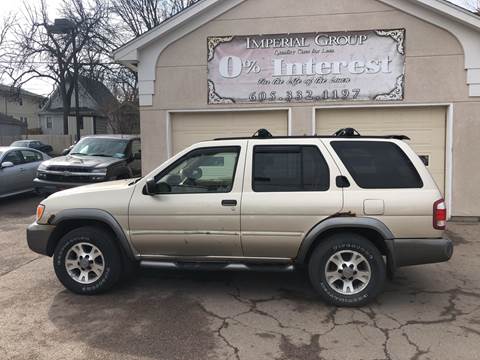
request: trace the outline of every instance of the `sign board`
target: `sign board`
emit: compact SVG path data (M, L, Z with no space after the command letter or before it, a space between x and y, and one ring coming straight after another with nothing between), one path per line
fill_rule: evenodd
M405 29L348 32L286 34L212 37L207 38L208 70L208 104L311 102L334 101L387 101L404 100Z

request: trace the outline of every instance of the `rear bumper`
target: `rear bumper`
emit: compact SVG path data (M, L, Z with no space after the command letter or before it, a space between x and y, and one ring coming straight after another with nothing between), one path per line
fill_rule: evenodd
M40 225L35 222L28 226L27 231L27 242L30 249L35 252L40 254L45 255L51 256L51 249L49 249L49 241L52 234L56 226L50 225Z
M395 267L407 266L424 264L444 262L449 260L453 253L453 244L451 240L446 238L431 238L427 239L423 238L419 239L409 239L394 239L389 241L389 245L394 263Z

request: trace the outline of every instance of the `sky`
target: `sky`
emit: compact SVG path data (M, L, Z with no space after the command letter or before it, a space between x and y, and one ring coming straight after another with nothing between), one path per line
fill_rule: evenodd
M28 90L35 93L47 96L52 92L53 88L52 82L46 79L40 79L35 79L31 81L24 85L24 89ZM2 10L0 16L3 14L7 14L10 12L18 12L22 11L23 7L23 1L19 0L14 1L8 0L0 0ZM62 0L46 0L49 8L49 18L54 19L56 15L56 9ZM448 0L451 2L470 9L476 0ZM29 3L34 4L39 2L39 0L23 0Z

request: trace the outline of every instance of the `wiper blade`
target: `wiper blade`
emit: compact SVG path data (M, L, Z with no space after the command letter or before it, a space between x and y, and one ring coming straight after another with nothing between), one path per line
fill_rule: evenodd
M87 155L92 156L107 157L111 157L111 155L105 154L89 154Z
M130 183L129 184L129 185L133 185L139 182L143 177L140 177L136 179Z
M85 156L87 154L77 152L75 153L70 153L67 155L81 155Z

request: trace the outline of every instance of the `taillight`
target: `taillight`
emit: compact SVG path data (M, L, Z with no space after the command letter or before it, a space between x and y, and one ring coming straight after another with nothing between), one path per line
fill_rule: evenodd
M433 205L433 227L438 230L444 230L446 226L447 215L446 212L446 205L444 200L440 198L440 200L435 201Z

